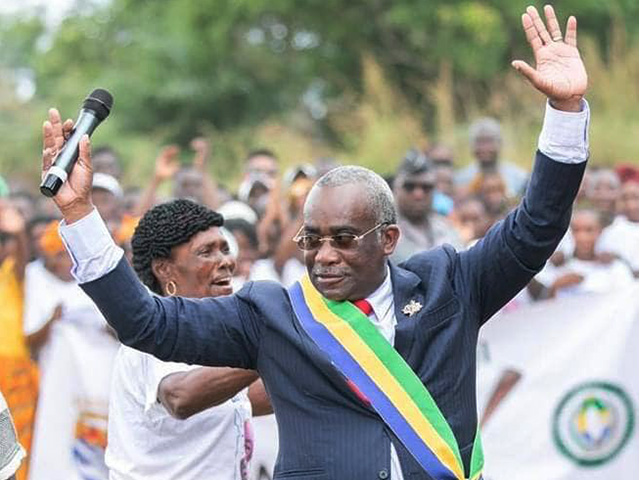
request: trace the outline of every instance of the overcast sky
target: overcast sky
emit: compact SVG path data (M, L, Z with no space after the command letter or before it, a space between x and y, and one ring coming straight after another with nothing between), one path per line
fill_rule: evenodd
M0 12L9 14L13 14L40 10L45 11L48 18L54 18L57 20L64 15L73 4L75 0L9 0L7 1L0 1Z
M37 13L41 14L44 13L46 19L47 31L50 33L54 32L61 21L74 7L76 3L83 2L86 6L87 0L0 0L0 15L31 15ZM35 85L32 72L24 69L18 69L13 72L15 84L15 92L19 100L27 101L32 98L36 91L36 85ZM50 35L46 34L41 39L42 47L46 48L48 36ZM105 3L111 0L90 0L94 3Z
M0 14L19 14L23 13L27 14L35 12L45 12L48 26L56 26L73 7L77 3L82 3L86 5L87 1L79 0L0 0ZM106 3L110 0L90 0L94 4Z

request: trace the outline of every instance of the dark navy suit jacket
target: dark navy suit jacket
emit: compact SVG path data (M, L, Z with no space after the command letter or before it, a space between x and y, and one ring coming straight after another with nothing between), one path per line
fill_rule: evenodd
M81 286L97 304L124 344L167 360L203 365L256 369L265 383L277 417L280 447L274 478L351 480L389 478L391 441L397 448L405 479L430 479L375 412L358 400L321 350L308 337L295 319L285 288L275 282L251 282L233 296L207 299L157 298L147 292L124 259L113 271ZM580 183L585 164L571 165L555 162L538 152L528 191L520 206L468 251L458 252L448 246L417 254L398 267L391 266L391 272L397 321L395 347L420 377L439 406L456 436L467 472L477 421L475 389L476 345L479 327L525 286L553 252L568 227L572 203ZM413 318L402 314L402 307L414 299L424 306Z

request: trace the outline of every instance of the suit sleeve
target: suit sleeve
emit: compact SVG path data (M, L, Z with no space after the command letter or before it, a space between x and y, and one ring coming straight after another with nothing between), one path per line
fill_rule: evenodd
M82 289L90 296L110 324L117 332L121 342L133 348L153 355L162 360L210 366L225 366L252 369L256 368L259 345L260 331L262 325L260 315L255 311L249 298L250 292L255 284L249 284L234 296L200 299L190 299L178 297L157 297L150 294L139 281L124 257L113 270L98 279L81 285Z
M521 290L545 264L558 245L569 225L573 201L576 195L587 163L570 164L555 161L538 151L528 189L520 205L503 220L497 224L473 247L467 251L457 254L457 269L454 281L457 285L456 289L477 311L480 324L485 322Z

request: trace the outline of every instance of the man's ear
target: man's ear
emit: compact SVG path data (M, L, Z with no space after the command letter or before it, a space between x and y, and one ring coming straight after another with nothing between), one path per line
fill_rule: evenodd
M401 234L398 225L392 224L386 227L383 232L382 237L383 247L385 255L389 256L394 252Z
M162 286L169 281L174 279L173 265L169 258L157 258L152 260L151 264L151 268L154 275L158 280L158 281Z

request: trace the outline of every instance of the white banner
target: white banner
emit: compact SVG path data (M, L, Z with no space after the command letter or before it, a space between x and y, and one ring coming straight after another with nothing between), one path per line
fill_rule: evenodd
M108 474L104 459L106 444L108 406L112 367L119 344L104 328L82 328L72 323L60 323L51 341L50 361L40 389L29 475L29 480L107 480Z
M638 283L631 288L610 294L595 296L579 296L535 304L493 319L481 332L478 360L478 409L483 420L482 433L486 462L485 480L560 480L631 479L638 478L639 445L638 440Z

